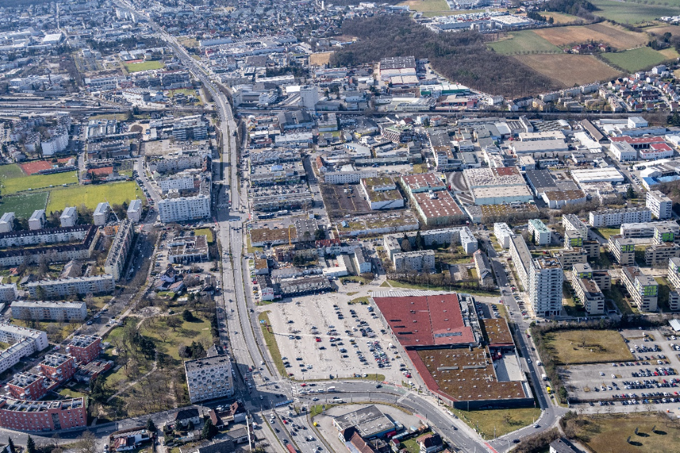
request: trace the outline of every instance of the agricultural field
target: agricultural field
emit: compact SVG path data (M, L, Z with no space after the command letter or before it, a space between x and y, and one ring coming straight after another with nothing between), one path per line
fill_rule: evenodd
M619 67L628 72L635 72L661 63L667 59L663 54L648 47L644 47L636 49L629 50L622 52L602 54L602 57L614 65Z
M151 70L161 69L165 67L165 64L161 61L155 61L146 61L139 63L124 64L128 72L132 73L137 72Z
M405 6L409 6L412 11L425 12L429 12L450 11L450 8L445 0L408 0L399 4Z
M680 451L680 424L666 415L658 413L628 413L624 414L585 416L581 415L564 421L564 425L574 429L575 438L592 452L597 453L617 452L626 453L632 452L661 453L676 451Z
M88 208L94 209L100 201L107 201L111 204L122 204L136 198L145 199L142 191L135 182L131 181L96 185L76 186L51 191L47 211L63 210L66 206L79 206L84 203Z
M645 32L654 34L660 36L667 32L671 33L673 35L680 35L680 25L669 25L663 24L665 25L654 26L647 28L645 28Z
M512 33L511 32L507 38L488 44L489 47L498 53L507 55L537 52L561 52L561 49L552 44L538 35L532 30L525 30ZM559 28L560 31L565 28Z
M678 0L671 0L674 6L666 6L642 4L635 3L631 1L597 0L592 0L592 3L600 9L594 12L595 15L624 24L638 24L652 21L662 16L670 16L677 15L680 11L677 7L680 3Z
M557 364L566 365L611 362L623 362L634 360L634 356L630 352L620 333L616 331L598 330L587 330L569 330L549 332L543 336L546 347L550 352Z
M47 188L51 186L57 187L66 184L77 184L78 182L76 170L71 172L58 173L49 175L40 175L26 176L2 180L1 186L3 195L13 194L18 192Z
M330 58L333 53L334 52L321 52L319 53L314 53L310 55L310 65L321 66L330 62Z
M5 165L0 166L0 180L24 177L26 175L22 170L17 164L11 164Z
M8 196L3 196L0 202L0 216L7 212L14 212L16 217L29 218L36 209L45 209L47 203L49 192L46 191L25 193Z
M536 34L556 46L566 46L572 44L584 43L592 40L597 43L601 42L620 50L628 49L645 45L648 41L648 34L632 32L616 26L604 23L582 26L574 26L551 28L547 28L535 30Z
M513 57L519 61L530 67L536 71L568 87L604 80L612 79L618 76L620 72L595 58L593 55L583 55L563 54L551 54L517 55Z
M669 48L658 51L661 54L667 59L674 59L680 57L680 55L676 49L672 48Z
M539 14L547 18L551 18L552 17L555 24L581 23L584 19L572 15L555 12L547 12L541 11Z

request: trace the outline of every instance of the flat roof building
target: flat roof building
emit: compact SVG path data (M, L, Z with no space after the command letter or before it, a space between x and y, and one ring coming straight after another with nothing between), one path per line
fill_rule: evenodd
M622 267L622 280L632 299L638 309L644 312L652 312L657 310L658 302L658 284L654 278L650 276L642 274L640 268L636 266L630 266L628 267Z
M670 198L658 190L646 192L646 207L650 209L654 217L660 220L668 219L672 217L672 202Z
M340 433L350 428L354 428L363 439L370 439L381 436L396 429L396 424L373 404L364 408L338 416L333 418L333 424Z
M510 239L515 236L515 235L511 228L505 223L494 223L494 235L500 246L504 249L508 249L510 245Z
M535 244L541 246L546 245L550 245L552 236L550 229L539 219L531 219L528 223L528 232L533 235L533 239Z
M87 308L85 302L73 302L65 301L61 302L49 301L14 301L11 306L11 315L13 319L29 320L34 321L48 321L71 322L84 321L87 316Z
M60 225L62 228L67 227L72 227L76 225L78 216L76 207L66 207L60 216Z
M139 223L141 219L142 209L142 201L139 199L135 199L130 202L127 212L127 218L136 223Z
M35 210L29 219L29 229L34 231L36 230L40 230L44 228L46 223L46 217L44 208L43 209Z
M110 206L108 202L100 202L97 206L93 214L93 221L94 225L99 226L103 226L107 223L108 217L110 210Z
M0 233L8 233L14 230L14 224L15 216L14 212L5 212L0 219Z

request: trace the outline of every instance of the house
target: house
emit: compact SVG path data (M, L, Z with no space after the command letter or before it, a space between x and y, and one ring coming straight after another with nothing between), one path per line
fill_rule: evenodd
M198 409L192 408L190 409L184 409L179 411L171 417L168 423L174 426L186 426L191 421L196 427L200 422L200 415Z
M420 453L433 453L438 452L442 450L444 446L443 441L440 435L435 433L429 433L424 435L417 438L416 440L420 448Z

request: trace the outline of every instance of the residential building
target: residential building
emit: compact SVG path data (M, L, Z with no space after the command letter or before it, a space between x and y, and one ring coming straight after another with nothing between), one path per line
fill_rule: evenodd
M333 184L337 185L344 184L355 184L360 183L361 179L378 177L377 170L367 169L366 170L352 171L344 171L328 172L324 174L324 182L327 184Z
M589 315L600 315L605 313L605 298L597 282L587 277L581 277L582 273L577 273L575 270L572 275L572 281L571 281L575 294L583 304L586 311Z
M534 313L538 316L547 317L559 315L562 309L562 287L564 276L563 270L558 260L551 258L536 258L531 261L529 272L529 283L528 290L530 299Z
M433 250L424 250L420 251L416 251L396 253L393 256L393 263L396 272L407 272L411 271L424 272L430 272L434 270L435 262L435 254Z
M631 239L625 238L620 235L611 235L608 243L610 252L614 255L618 264L622 266L632 266L635 262L635 242Z
M39 296L40 290L37 288L42 288L44 297L51 298L56 298L80 294L85 295L89 293L96 294L111 293L115 288L115 282L113 276L109 274L102 274L104 275L68 278L53 280L45 280L27 283L26 288L33 299Z
M618 226L625 223L634 223L651 222L651 212L649 208L643 207L638 207L636 208L612 209L603 209L595 211L591 211L589 214L589 222L592 227L596 228Z
M492 286L494 281L492 272L490 264L486 255L480 250L478 250L473 253L473 259L475 264L475 268L477 273L479 282L482 287L487 287Z
M99 226L104 226L107 222L110 210L110 206L108 202L100 202L97 206L94 212L93 217L93 221L94 225Z
M1 397L0 402L0 427L25 432L49 431L85 427L87 426L87 411L84 398L77 398L54 401L24 401L6 397Z
M7 343L12 343L19 342L23 340L28 340L32 345L32 350L29 354L46 349L49 345L47 337L45 332L33 329L21 327L6 323L0 323L0 342Z
M597 270L593 270L589 263L585 263L583 264L575 264L573 267L573 271L572 276L577 276L577 278L584 278L592 280L596 282L601 291L607 291L611 289L611 278L607 269L603 269Z
M674 220L669 220L665 221L636 223L626 223L621 225L620 234L625 238L647 238L654 237L658 229L658 233L663 233L667 236L669 232L672 232L674 237L680 238L680 227Z
M191 403L208 400L228 397L234 395L234 388L231 359L222 349L220 346L212 346L208 352L208 356L204 358L184 362L187 385Z
M210 216L210 197L204 194L200 194L193 197L169 198L159 201L157 205L160 219L163 223L180 222L206 218Z
M39 364L40 371L44 376L58 383L62 383L72 378L76 372L77 366L75 358L71 356L57 353L47 354Z
M115 237L106 259L104 267L104 271L108 274L112 275L115 281L118 281L123 275L125 265L134 237L134 224L131 219L127 218L120 223Z
M563 269L567 270L572 268L575 264L583 264L587 263L588 256L585 250L581 247L572 247L561 250L557 256Z
M653 244L649 246L645 247L645 262L646 266L657 267L666 267L669 259L675 257L680 257L680 245L673 242L668 243Z
M73 337L65 349L67 353L75 359L78 364L86 364L91 362L97 358L103 349L101 345L101 337L86 335L78 335Z
M12 231L5 233L0 233L0 248L22 247L40 245L47 245L57 243L72 243L76 241L84 241L89 234L91 230L97 230L88 225L81 225L72 227L43 229L34 231Z
M5 212L0 219L0 233L8 233L14 230L14 224L15 216L14 212Z
M508 249L510 246L510 239L515 236L515 235L511 228L505 223L494 223L494 235L500 246L504 249Z
M354 247L353 259L356 271L360 275L366 273L371 272L372 268L371 260L367 260L361 247Z
M173 264L178 263L184 264L194 262L208 261L210 259L209 254L209 247L206 234L197 236L186 236L174 238L168 245L168 261Z
M583 222L574 214L565 214L562 218L562 222L565 232L570 230L577 231L580 237L584 239L584 240L588 238L589 227Z
M62 228L67 227L73 227L76 225L78 216L76 207L66 207L60 216L60 225Z
M669 296L669 305L671 310L674 311L680 310L680 257L673 257L669 259L667 278L672 287Z
M39 210L35 210L29 219L29 229L33 231L40 230L44 228L46 223L46 217L44 208Z
M646 207L649 208L654 217L660 220L668 219L672 217L672 202L670 198L657 189L646 193Z
M528 232L533 235L534 243L540 246L545 245L549 245L551 242L551 232L549 228L539 219L531 219L528 223Z
M319 101L319 96L318 87L314 85L306 85L301 87L299 92L302 106L307 109L313 111L316 105Z
M510 255L516 271L524 290L528 290L529 286L529 278L530 268L532 265L532 259L531 254L522 236L518 235L510 238Z
M138 223L141 221L142 209L143 208L141 199L135 199L130 202L128 207L127 214L127 218L136 223Z
M298 278L288 279L279 281L279 287L281 294L285 297L289 297L310 294L315 294L331 290L332 288L327 278L323 276L315 275Z
M46 301L14 301L11 306L11 315L13 319L38 321L81 322L85 320L87 316L87 308L85 302L74 302L66 301L62 302Z
M17 287L15 282L10 284L0 284L0 302L4 303L5 302L15 301L18 297L18 292Z
M207 139L208 134L207 124L199 114L195 116L190 116L178 119L173 123L172 134L175 140L180 141L194 140L194 141Z
M40 400L47 392L48 384L43 376L30 373L16 373L7 384L7 389L9 392L10 396L22 400L27 400L31 401Z
M642 274L639 267L635 266L629 266L627 267L622 267L622 280L635 305L640 311L647 312L652 312L657 310L658 298L658 284L654 278L650 276Z

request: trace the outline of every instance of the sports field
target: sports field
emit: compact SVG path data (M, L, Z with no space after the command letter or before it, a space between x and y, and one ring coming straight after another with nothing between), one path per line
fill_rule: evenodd
M645 45L649 39L648 35L645 33L632 32L620 27L604 23L600 23L584 26L573 26L539 29L534 32L555 46L566 46L570 44L578 44L587 42L591 40L597 43L601 42L609 45L619 50L623 50Z
M150 70L161 69L165 67L164 63L161 61L144 61L146 62L128 64L124 64L127 69L130 73Z
M45 170L51 169L53 165L52 163L44 160L39 160L20 164L19 165L26 175L30 175L34 174L40 171Z
M15 178L19 178L27 175L22 171L22 169L16 164L11 164L5 165L0 166L0 180Z
M602 55L604 59L617 66L629 72L635 72L659 64L668 58L662 54L648 47L641 47L641 48L629 50L623 52L611 53L606 53Z
M575 84L579 85L614 78L619 75L619 71L598 60L593 55L583 55L565 54L556 54L515 55L514 58L530 67L536 71L561 83L566 87L571 87Z
M134 181L94 185L76 186L59 189L51 190L47 211L63 210L66 206L79 206L83 204L92 209L96 208L97 204L103 201L107 201L111 204L122 204L136 198L145 199L142 191Z
M46 188L52 186L56 187L65 184L73 184L78 182L76 171L59 173L48 175L36 175L2 180L2 191L3 195L7 195L19 192Z
M533 52L561 52L561 49L541 37L531 30L525 30L517 32L510 33L508 37L499 41L489 43L488 46L498 53L507 55L514 54L519 54ZM561 31L565 28L559 28Z
M16 217L29 218L36 209L45 209L49 193L48 191L42 191L40 192L31 192L2 197L0 201L0 216L7 212L14 212Z
M652 21L662 16L673 16L679 14L680 10L676 7L680 6L680 0L669 0L669 6L642 4L635 3L631 1L625 2L621 1L603 0L592 0L591 3L598 7L599 11L594 11L595 15L624 24L637 24Z
M598 330L587 330L570 330L550 332L544 335L545 344L557 364L567 365L578 364L629 361L634 359L620 333L616 331Z

